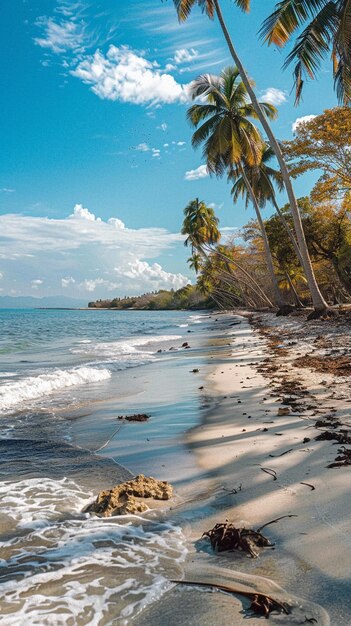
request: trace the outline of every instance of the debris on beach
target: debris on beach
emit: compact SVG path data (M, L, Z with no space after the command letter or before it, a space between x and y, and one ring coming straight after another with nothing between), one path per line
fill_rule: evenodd
M351 465L351 449L347 449L344 445L342 447L338 449L338 455L335 460L335 461L331 463L326 467L331 468L338 468L344 466Z
M211 545L213 549L219 552L226 551L232 551L236 550L246 552L253 558L257 558L259 553L256 550L256 548L269 547L273 546L268 539L259 532L251 529L241 528L237 528L232 524L228 522L223 523L218 523L211 529L203 533L202 537L206 537L210 539Z
M117 420L122 420L139 422L143 422L147 421L150 417L149 415L141 413L138 414L128 415L123 416L123 415L118 416Z
M88 505L83 512L91 512L103 517L108 517L114 515L120 515L133 514L143 512L149 509L143 499L151 498L155 500L167 500L171 498L173 494L173 487L166 481L161 481L151 477L146 477L142 473L133 479L122 483L111 489L102 491L99 493L95 501Z
M329 355L325 356L306 355L296 359L293 365L296 367L305 367L315 371L329 373L338 376L349 376L351 372L351 358L348 356L341 356L333 357Z
M315 440L319 441L328 440L333 440L337 441L342 444L351 444L351 436L348 430L342 430L338 432L328 431L327 430L322 432L322 433L315 437Z
M233 585L227 585L198 581L176 580L172 580L171 582L178 584L197 586L203 586L216 589L230 593L247 597L252 600L249 608L254 614L264 616L267 620L273 611L290 615L290 606L286 603L281 602L263 593L245 591L241 589L237 588Z
M278 410L278 416L285 416L290 414L290 409L287 407L280 407Z

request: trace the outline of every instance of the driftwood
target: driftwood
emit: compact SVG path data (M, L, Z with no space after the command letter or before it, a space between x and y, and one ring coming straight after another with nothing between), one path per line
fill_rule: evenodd
M236 588L236 586L211 583L182 580L172 580L171 582L184 585L203 586L213 588L230 593L234 593L251 599L250 609L255 614L263 616L268 619L270 614L274 611L282 612L287 615L290 614L290 606L262 593L245 591Z
M266 473L273 477L274 482L276 480L277 480L276 470L269 468L265 468L261 467L261 470Z
M271 544L270 541L259 532L251 529L237 528L232 524L228 522L223 523L218 523L211 529L203 534L202 537L206 537L210 539L211 545L213 549L219 552L231 550L236 550L248 553L251 557L255 558L259 555L255 548L260 547L271 547L275 544Z

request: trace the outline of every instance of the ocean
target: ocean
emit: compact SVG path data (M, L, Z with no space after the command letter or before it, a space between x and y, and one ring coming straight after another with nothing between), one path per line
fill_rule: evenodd
M0 624L11 625L99 626L113 624L127 624L146 606L162 595L170 586L169 579L180 575L186 552L186 541L181 528L158 513L150 512L147 516L101 519L82 512L100 489L108 488L138 472L158 467L157 478L171 479L172 463L179 463L179 454L184 456L184 474L188 472L187 451L174 444L182 432L197 423L198 413L196 389L200 379L188 374L201 357L200 328L205 333L207 315L185 312L99 311L89 310L0 310L0 498L0 577L1 583ZM118 414L149 411L152 417L147 424L120 425ZM181 346L190 337L194 345L192 351ZM153 451L148 454L147 441Z

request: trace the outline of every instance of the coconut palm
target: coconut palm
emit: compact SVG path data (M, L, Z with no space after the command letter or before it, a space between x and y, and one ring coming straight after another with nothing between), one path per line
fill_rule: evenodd
M245 187L252 201L260 227L264 244L265 256L270 277L272 283L275 303L283 311L285 304L274 271L273 263L268 241L258 203L251 185L245 173L243 163L254 171L258 167L261 160L264 147L263 139L258 129L249 117L258 118L254 108L248 101L247 91L236 68L227 68L218 76L203 75L198 78L193 84L191 90L192 96L206 98L205 102L193 105L188 111L187 116L189 120L196 129L192 138L192 143L194 147L204 144L203 153L206 159L208 169L220 175L229 168L234 179L240 171ZM260 103L261 107L272 117L276 115L276 110L274 106L268 103Z
M184 244L191 247L193 255L196 253L204 256L204 245L212 245L219 242L221 236L218 227L218 218L216 217L213 209L209 207L197 198L190 202L184 210L184 219L181 231L182 235L187 235Z
M269 201L274 207L288 235L301 265L303 266L302 257L293 232L278 205L274 185L281 192L283 188L282 176L280 171L273 168L269 164L274 156L274 152L269 144L264 144L262 152L261 160L256 166L250 166L247 164L243 164L246 175L249 180L260 209L264 208ZM245 183L240 171L235 171L235 182L231 192L235 203L241 197L246 197L246 207L250 200Z
M245 269L234 260L224 254L221 247L212 248L219 242L221 236L218 227L218 218L216 217L213 209L209 207L202 201L197 198L188 204L184 210L184 219L181 233L186 236L184 243L185 246L190 246L192 251L191 263L196 271L195 265L200 269L201 259L205 262L211 264L211 255L214 255L224 263L228 263L236 268L240 272L240 277L236 276L236 281L243 283L267 305L272 306L271 302L261 288ZM233 282L233 275L227 270L225 280L228 284Z
M305 272L312 298L316 316L321 314L327 309L327 305L320 291L316 281L313 268L308 251L299 210L288 169L283 156L279 143L274 134L270 126L268 118L265 111L261 107L254 90L253 86L237 53L224 20L220 5L219 0L173 0L180 21L186 20L189 16L194 6L198 4L211 20L216 14L231 55L238 70L249 95L250 100L265 131L279 163L293 218L297 240L301 253L303 261L303 267ZM234 0L235 4L242 10L247 12L250 7L250 0ZM317 3L320 0L310 0Z
M296 91L296 102L300 102L305 76L313 79L320 68L321 62L325 57L332 57L335 85L339 101L345 104L351 103L351 2L347 0L280 0L275 6L273 13L265 20L261 29L261 35L268 44L274 44L282 48L291 39L297 30L304 26L302 31L297 38L291 51L285 59L284 69L294 62L294 69L293 73Z

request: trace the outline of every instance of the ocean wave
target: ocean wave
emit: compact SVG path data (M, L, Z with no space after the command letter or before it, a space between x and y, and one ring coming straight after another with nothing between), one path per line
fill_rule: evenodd
M86 626L110 625L114 624L125 625L143 608L161 596L170 586L169 579L179 577L186 552L185 538L180 528L168 522L158 522L135 516L103 519L78 512L92 496L83 492L72 480L28 479L14 483L6 482L1 486L3 512L9 516L12 527L20 522L27 532L0 542L3 557L0 561L2 588L2 619L7 626L26 626L30 624L66 625L76 623Z
M103 357L107 359L115 358L123 360L126 356L137 357L140 355L143 360L153 356L158 346L164 343L177 341L181 339L181 335L161 335L159 336L141 336L113 342L103 342L93 343L78 347L71 348L71 353L76 354L80 354L93 357ZM148 346L153 349L148 350Z
M67 388L106 380L111 377L111 372L107 369L102 369L90 367L77 367L65 370L61 369L56 369L52 371L34 376L29 376L15 382L9 382L4 384L0 389L0 410L5 410L10 409L29 400L34 400L53 393Z

